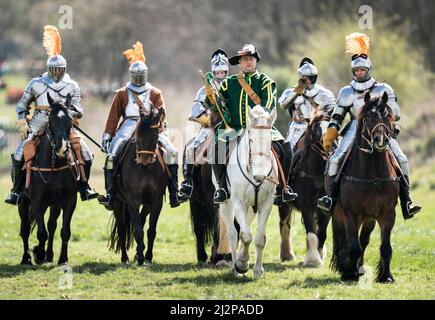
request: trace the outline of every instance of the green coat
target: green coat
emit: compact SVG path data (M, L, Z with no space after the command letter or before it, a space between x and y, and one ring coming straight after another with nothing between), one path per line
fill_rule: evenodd
M255 104L243 89L238 81L237 75L232 75L221 82L219 90L225 102L224 116L229 126L235 130L235 132L229 136L230 140L234 139L237 135L241 134L242 130L247 127L248 117L248 112L247 108L251 108L255 107ZM277 99L276 83L265 74L257 71L251 73L243 73L246 82L261 99L261 105L270 113L275 107L276 109ZM272 133L272 140L274 141L285 140L281 134L277 129L273 128ZM223 133L225 126L223 121L216 136L220 141L225 141L225 134Z

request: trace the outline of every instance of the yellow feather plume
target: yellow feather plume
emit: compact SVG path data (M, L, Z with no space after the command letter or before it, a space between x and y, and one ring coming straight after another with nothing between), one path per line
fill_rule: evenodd
M133 45L133 49L129 49L124 51L123 54L127 59L128 60L130 65L135 62L137 61L141 61L145 63L146 58L145 57L142 43L139 41L138 41L134 44Z
M359 55L363 54L368 55L370 47L370 39L366 34L360 33L351 33L350 35L346 36L346 51L347 53L351 53L353 55Z
M55 27L50 25L46 25L45 27L44 25L43 40L43 45L46 51L48 56L56 55L60 55L61 53L62 46L61 45L61 38L58 29Z

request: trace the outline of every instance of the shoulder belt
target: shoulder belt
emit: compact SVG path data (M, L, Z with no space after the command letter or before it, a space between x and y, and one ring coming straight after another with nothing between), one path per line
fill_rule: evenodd
M256 105L261 105L261 100L260 98L254 91L246 82L243 77L242 73L239 73L237 77L238 81L242 87L243 89L248 95L251 99Z

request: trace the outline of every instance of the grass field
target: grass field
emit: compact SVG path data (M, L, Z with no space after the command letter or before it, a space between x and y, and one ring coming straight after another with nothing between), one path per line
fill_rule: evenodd
M430 191L431 185L429 181L413 192L423 205L424 211L419 216L405 223L399 214L392 236L393 255L392 271L397 283L390 285L372 283L379 253L379 229L375 230L366 255L366 263L371 268L366 276L356 284L344 284L340 282L338 274L333 273L327 266L317 269L308 269L300 266L305 253L305 236L298 212L293 225L293 238L298 259L291 263L281 264L279 260L279 238L277 213L275 208L267 228L268 241L265 252L265 276L254 282L251 269L243 278L234 278L230 271L197 266L194 239L191 231L187 204L173 210L165 206L159 221L154 253L154 265L139 267L134 263L125 266L120 264L120 256L106 250L110 214L95 202L79 203L72 221L72 235L70 243L70 269L72 282L65 282L65 275L54 263L40 266L20 266L22 244L19 235L19 217L16 209L0 203L0 299L7 299L435 299L435 233L433 215L435 210L434 193ZM9 178L5 175L0 181L0 194L5 195L9 187ZM434 173L433 167L415 173L422 178ZM60 242L58 229L55 242L55 262L59 254ZM93 184L102 191L102 176L95 176ZM331 227L329 227L327 246L331 249ZM254 246L251 246L251 265L255 258ZM36 244L35 232L31 238L31 246ZM130 258L134 257L134 251L130 250ZM330 250L327 259L329 264Z

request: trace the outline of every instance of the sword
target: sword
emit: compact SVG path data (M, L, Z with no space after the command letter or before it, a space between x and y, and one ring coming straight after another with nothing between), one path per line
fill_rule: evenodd
M91 137L85 132L76 125L74 124L73 123L73 127L76 129L86 137L97 146L98 146L101 151L102 148L100 144L99 144Z

